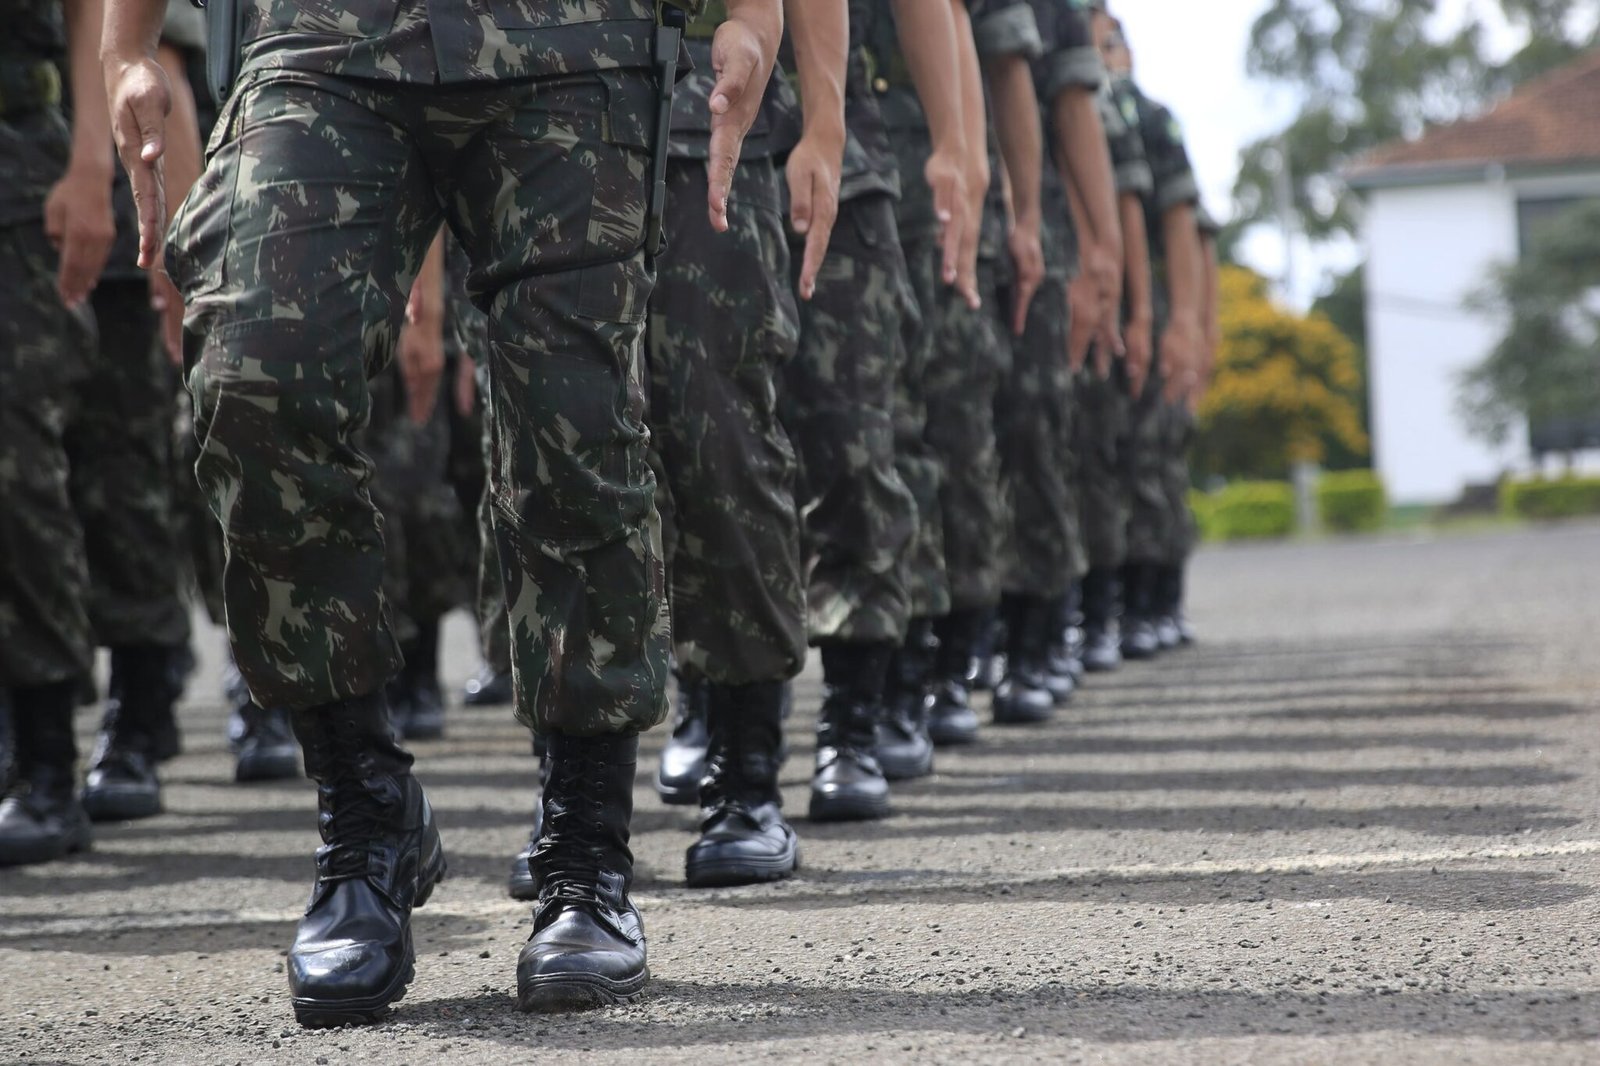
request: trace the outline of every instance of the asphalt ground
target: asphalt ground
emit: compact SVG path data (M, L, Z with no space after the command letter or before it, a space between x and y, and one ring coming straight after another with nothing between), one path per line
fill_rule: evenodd
M166 816L98 830L94 850L79 860L0 874L0 1063L391 1063L869 1061L1027 1062L1508 1063L1600 1061L1600 797L1596 729L1600 708L1600 527L1591 523L1439 540L1372 540L1207 549L1194 564L1190 599L1203 644L1092 682L1050 725L987 729L980 747L940 754L936 776L894 790L895 815L881 824L812 826L803 821L818 678L800 680L784 791L803 841L803 875L778 886L691 892L681 882L691 816L659 805L648 785L663 730L650 734L635 800L636 897L646 917L653 982L637 1005L569 1016L524 1016L514 1007L514 966L530 917L503 893L508 860L524 841L534 773L526 736L504 711L453 709L448 739L415 747L450 852L451 878L415 918L418 979L382 1025L311 1033L293 1024L282 961L310 883L314 797L307 783L232 785L218 687L221 636L202 633L204 661L181 712L186 752L167 768ZM453 692L476 664L468 622L459 617L448 626L445 671Z

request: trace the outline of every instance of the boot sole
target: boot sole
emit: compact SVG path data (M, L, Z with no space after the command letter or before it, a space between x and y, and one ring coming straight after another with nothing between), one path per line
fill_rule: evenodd
M109 822L138 820L151 817L162 813L163 807L160 796L138 795L131 796L120 792L85 792L82 797L82 805L90 820L96 822Z
M522 1011L532 1013L559 1013L579 1011L629 1003L638 998L649 979L648 968L635 977L620 982L595 974L549 974L533 978L519 979L518 1004Z
M887 796L877 799L866 799L854 798L841 800L822 799L813 794L810 800L808 811L808 820L816 822L864 821L885 819L890 813L890 802Z
M936 747L947 747L969 745L977 742L979 738L979 730L976 726L970 727L941 728L930 724L929 733L930 739Z
M297 751L290 751L285 754L253 757L240 757L236 763L234 778L236 783L297 778L300 773L300 759Z
M764 859L747 858L718 860L686 861L686 884L692 888L729 887L770 882L789 878L799 869L799 851L797 847L786 854Z
M43 842L32 848L9 847L0 853L0 867L35 865L55 861L90 850L92 840L86 829L82 834L74 836L62 842Z
M993 721L995 725L1005 726L1016 725L1032 725L1045 723L1052 720L1056 709L1053 703L1048 707L1038 711L1005 709L998 705L994 708Z
M896 759L892 757L886 758L881 751L875 755L886 780L893 781L908 780L930 775L933 770L933 754L931 749L919 758Z

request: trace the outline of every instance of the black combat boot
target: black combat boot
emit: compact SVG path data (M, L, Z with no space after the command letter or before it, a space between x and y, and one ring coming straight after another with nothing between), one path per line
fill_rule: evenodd
M709 744L706 775L701 788L701 837L686 850L686 877L689 887L709 887L758 883L786 878L798 868L799 852L796 833L783 817L778 786L779 755L782 733L782 682L768 682L734 686L712 684L708 697Z
M933 701L929 709L928 733L936 746L949 746L972 743L978 738L979 721L970 704L970 666L976 641L988 615L987 611L967 609L952 612L934 621L934 631L938 644L933 673Z
M1183 564L1169 565L1158 568L1156 580L1157 600L1161 614L1170 620L1175 631L1178 645L1192 645L1196 640L1195 631L1184 610L1185 568Z
M172 721L174 696L169 661L171 650L160 646L116 647L111 651L112 678L99 738L90 765L83 793L83 806L94 821L132 820L153 816L162 810L161 788L156 772L156 737Z
M1077 588L1075 583L1073 592L1050 601L1050 615L1049 642L1047 650L1047 669L1052 676L1066 678L1071 684L1067 691L1068 700L1083 678L1081 614L1077 606ZM1053 695L1057 688L1052 687Z
M1005 675L1007 667L1006 659L1008 643L1007 620L1003 612L987 612L979 629L969 672L969 686L971 691L992 692L998 687Z
M300 753L291 728L288 711L281 708L262 709L252 701L247 701L238 712L242 730L236 750L235 781L242 783L256 781L292 779L299 774Z
M906 639L891 661L885 687L883 715L877 729L874 752L886 779L892 781L916 778L932 773L933 744L928 732L929 713L933 702L932 677L938 645L930 618L918 617L910 620Z
M400 674L391 686L393 717L399 738L410 740L430 740L443 738L445 731L445 707L438 675L438 653L440 630L438 619L418 624L416 638L402 647L405 662Z
M1120 620L1121 613L1119 573L1113 568L1096 567L1089 570L1082 582L1083 596L1084 633L1082 655L1085 671L1090 672L1107 672L1117 670L1122 664Z
M0 803L0 866L43 863L90 848L90 821L75 795L76 748L72 721L76 703L76 679L49 685L12 689L11 697L14 772Z
M1123 658L1129 660L1147 660L1159 654L1161 647L1154 625L1152 611L1154 565L1129 561L1122 567L1122 576L1124 611L1121 648Z
M481 665L477 673L464 684L462 701L465 706L482 707L509 705L514 699L513 674L509 669L502 671L486 663Z
M153 657L161 657L163 664L162 686L155 686L153 667L147 675L137 676L138 684L154 688L149 703L152 709L151 719L147 726L149 758L154 764L166 763L182 752L182 741L174 710L186 687L194 663L192 651L186 645L173 647L152 646L138 651ZM112 667L107 690L108 709L102 720L102 730L109 730L111 722L110 704L121 702L128 679L128 657L119 656L113 651Z
M679 675L676 710L670 734L662 750L655 788L663 802L670 805L691 805L699 802L700 783L705 776L708 739L707 723L709 682L702 678L691 679Z
M412 757L396 743L381 692L290 713L293 730L304 751L306 774L317 783L321 846L316 853L316 881L286 962L296 1020L309 1028L373 1022L403 995L414 974L414 950L409 922L412 909L425 903L446 871L445 857L427 797L411 772Z
M513 859L508 882L508 894L514 899L530 902L538 900L539 886L533 875L530 863L534 852L543 833L543 794L549 778L550 768L547 750L536 734L533 743L533 753L538 765L538 789L535 794L528 843Z
M541 891L534 912L534 932L520 953L517 968L519 1006L525 1011L566 1011L614 1004L633 1000L649 979L642 919L628 895L633 873L633 858L628 846L638 740L632 733L587 737L553 734L546 738L551 766L544 790L544 832L529 864Z
M1006 618L1008 635L1007 671L993 698L993 711L995 724L1026 724L1046 721L1053 715L1057 701L1049 686L1046 659L1049 636L1049 600L1007 593L1003 598L1002 611Z
M873 753L884 685L893 645L838 642L821 646L825 694L819 720L815 771L811 785L809 816L812 821L870 820L886 817L889 812L889 786Z

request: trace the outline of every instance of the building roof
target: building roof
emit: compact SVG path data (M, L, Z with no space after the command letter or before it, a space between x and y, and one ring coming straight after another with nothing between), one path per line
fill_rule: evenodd
M1523 85L1500 104L1479 117L1431 128L1416 140L1388 142L1367 153L1348 169L1346 177L1355 188L1421 184L1477 177L1492 168L1517 169L1553 169L1600 162L1600 49L1593 49L1577 59Z

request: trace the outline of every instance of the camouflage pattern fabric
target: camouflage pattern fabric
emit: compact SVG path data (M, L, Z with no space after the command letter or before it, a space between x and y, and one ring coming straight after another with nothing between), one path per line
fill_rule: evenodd
M458 500L446 480L449 446L450 378L442 377L433 414L425 425L414 424L407 412L405 391L398 367L392 365L369 383L372 413L368 425L356 442L373 460L375 476L371 484L371 495L382 516L386 557L384 591L392 610L396 639L405 647L415 642L418 629L468 601L466 528Z
M1120 364L1114 364L1110 377L1101 380L1093 371L1092 364L1078 374L1075 385L1074 463L1080 507L1080 528L1088 567L1116 569L1126 560L1128 512L1127 488L1122 469L1121 444L1126 433L1129 403L1127 378Z
M148 283L143 278L129 281L102 280L90 298L99 337L92 373L76 385L72 415L65 440L71 467L71 496L82 527L91 578L89 611L97 645L109 647L156 645L177 648L189 638L188 611L182 592L178 523L171 479L177 381L156 338L157 321L149 307Z
M892 410L896 469L914 500L916 517L914 537L903 554L903 581L913 617L941 617L951 610L945 563L941 493L944 466L926 438L927 418L926 379L943 283L939 276L939 255L935 227L924 225L909 233L901 229L901 243L915 306L902 323L902 356L896 379ZM905 193L898 206L902 218L909 202L913 218L921 217L920 201L927 200L927 218L932 219L931 196L925 181L904 181ZM896 141L914 158L919 146L915 137L908 132ZM928 153L926 133L919 142L923 160Z
M806 556L808 628L811 641L903 642L911 607L905 587L904 555L916 532L916 503L896 468L892 404L903 342L903 320L912 300L889 195L879 192L843 201L812 300L800 305L801 334L797 355L784 371L782 403L785 424L800 456L798 504L802 515Z
M1024 334L1013 343L1013 367L1000 386L994 412L1007 509L1004 588L1009 592L1047 598L1065 595L1088 567L1080 534L1074 439L1076 416L1072 373L1067 364L1068 307L1064 280L1047 279L1030 304Z
M35 220L0 226L0 501L0 666L0 689L38 686L81 676L91 667L93 644L87 608L90 581L81 529L72 505L65 436L73 402L72 381L84 367L83 357L95 342L91 318L65 310L55 292L56 257L43 231L41 196ZM0 120L0 140L23 152L15 124ZM40 143L52 152L65 144ZM58 119L45 127L65 131Z
M184 389L178 397L178 414L174 429L174 460L169 477L175 508L175 526L180 548L179 566L189 594L199 602L214 625L226 626L226 610L222 588L225 565L225 551L220 530L208 507L195 476L201 446L194 430L193 398Z
M1166 404L1162 420L1161 450L1163 478L1168 510L1167 540L1160 561L1170 565L1183 565L1193 551L1198 538L1198 527L1188 498L1191 485L1188 454L1195 432L1195 417L1186 404Z
M790 678L800 671L806 652L804 588L800 571L799 520L794 501L796 459L777 416L776 380L795 350L799 333L776 168L766 158L740 162L730 194L730 231L715 235L705 214L707 171L703 161L673 159L668 165L667 247L657 264L658 282L651 302L647 358L652 449L661 479L659 504L667 534L674 644L679 671L729 686Z
M1173 519L1164 473L1163 436L1164 405L1160 375L1154 369L1142 394L1132 400L1121 448L1125 489L1129 503L1125 561L1136 563L1159 563L1165 560Z
M397 27L421 10L366 0L338 22L353 77L307 71L331 60L295 29L328 16L325 5L260 0L254 7L290 28L253 51L214 132L207 168L169 230L168 262L186 297L202 491L224 530L228 624L237 662L258 704L304 709L377 690L400 665L384 594L382 526L371 493L372 466L354 442L371 413L366 380L389 362L411 282L440 223L447 220L474 265L466 286L488 315L494 521L510 613L519 715L542 732L591 735L647 729L665 715L668 630L638 362L651 277L642 249L656 86L644 70L595 70L602 63L648 53L648 22L614 52L578 50L570 57L581 73L452 90L358 79L391 38L351 45L350 35L373 30L360 15L387 11ZM623 35L628 24L603 21L544 37L537 62L524 58L498 74L505 78L566 59L558 44ZM440 62L458 74L475 53L455 39L448 19L435 25ZM607 4L562 4L552 19L590 16Z

